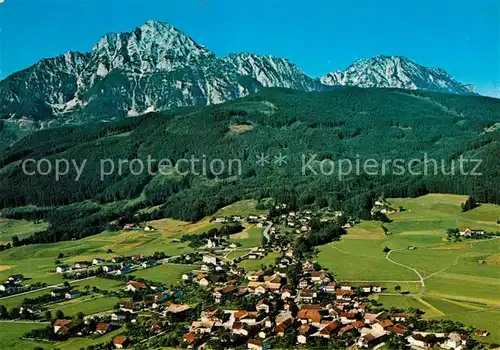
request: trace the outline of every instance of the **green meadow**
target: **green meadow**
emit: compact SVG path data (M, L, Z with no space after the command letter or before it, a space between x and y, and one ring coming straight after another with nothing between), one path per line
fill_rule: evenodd
M496 224L500 217L500 206L485 204L467 212L462 212L460 205L468 198L464 196L441 194L431 194L417 198L389 199L390 205L395 208L402 207L404 211L388 214L392 222L383 224L389 232L385 235L381 222L365 221L348 230L348 234L340 241L321 246L318 261L323 267L328 268L339 281L371 281L385 287L384 295L376 296L380 302L389 307L407 308L411 307L421 309L427 318L447 318L459 320L465 323L490 330L491 336L483 340L491 342L498 342L500 333L494 325L500 323L500 239L468 240L453 243L446 240L446 232L447 228L466 227L495 232L500 230L500 225ZM392 250L389 261L383 251L386 246ZM408 292L407 296L395 291L395 285L401 286L401 291ZM413 269L422 276L425 286L421 285L419 277ZM412 245L416 249L408 249Z
M73 317L81 312L87 315L113 310L114 306L119 302L119 298L96 295L92 295L90 296L86 296L60 302L48 305L48 309L52 311L53 315L57 311L62 311L66 317L67 316Z
M29 236L33 233L44 230L48 227L48 223L44 222L38 222L36 223L32 221L22 220L14 220L10 219L0 218L0 243L4 243L11 242L12 236L16 235L19 239Z
M262 265L268 265L273 264L275 263L275 259L280 256L280 254L275 252L269 252L265 257L259 260L244 260L239 263L238 262L238 266L243 268L247 271L251 271L260 270Z
M33 329L42 328L47 327L47 324L42 324L35 322L0 322L0 349L33 349L36 347L41 347L45 349L52 349L52 346L48 343L41 342L21 339L23 335Z
M181 280L181 276L185 273L192 271L195 267L191 266L187 266L177 265L167 264L169 265L160 265L155 267L131 272L130 275L137 277L143 278L147 280L161 283L167 286L174 284Z

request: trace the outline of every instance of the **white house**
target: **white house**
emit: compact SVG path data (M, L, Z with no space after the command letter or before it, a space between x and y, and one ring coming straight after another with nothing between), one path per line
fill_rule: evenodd
M190 273L186 274L183 274L182 276L182 280L187 282L192 280L193 279L193 275Z
M218 260L217 257L209 255L203 255L203 260L202 258L203 263L208 264L217 265Z
M211 282L207 279L209 278L204 277L202 278L198 281L198 283L200 286L207 287L210 283Z
M111 265L107 265L103 267L103 271L107 273L108 273L114 270L115 268L115 267Z
M92 262L93 265L99 265L103 263L104 263L104 259L100 258L94 258Z
M12 288L13 287L9 284L1 284L0 287L0 291L3 292L10 291Z
M59 274L71 271L71 268L69 266L65 265L61 265L61 266L56 267L56 273L61 273Z
M256 308L256 310L259 311L263 311L267 313L269 313L270 309L270 307L268 303L263 299L262 299L257 303Z
M81 269L86 268L90 265L89 264L85 262L77 262L74 267L77 269Z
M65 299L73 299L78 297L82 294L81 293L74 291L70 292L65 293Z
M447 339L446 340L441 346L443 348L451 350L460 350L464 348L463 344L464 345L466 345L466 343L462 338L460 334L455 332L453 332L449 334Z

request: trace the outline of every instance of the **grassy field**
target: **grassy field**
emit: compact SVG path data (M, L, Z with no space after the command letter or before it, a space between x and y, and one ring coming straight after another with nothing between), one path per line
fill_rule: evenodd
M402 206L404 211L388 215L393 222L384 224L390 234L385 235L380 222L366 221L349 230L347 235L340 241L320 247L318 262L328 269L341 281L378 281L391 295L381 295L379 300L387 306L406 308L411 307L418 308L426 312L425 317L436 317L462 320L465 324L480 325L495 334L483 340L492 342L498 341L500 334L492 324L500 319L496 316L500 311L500 281L499 277L500 251L500 239L476 240L466 240L451 244L445 240L447 228L467 227L492 231L500 231L500 226L496 223L500 218L500 206L484 204L470 211L463 213L460 206L468 197L443 194L431 194L419 198L403 199L391 199L390 204L395 208ZM400 285L403 291L408 291L410 295L402 296L394 290L395 285ZM388 247L393 250L390 256L394 263L385 258L384 247ZM419 281L419 276L409 268L416 269L423 278L425 286L410 281ZM409 250L408 246L416 246L415 250ZM482 322L482 317L492 317Z
M276 258L280 256L280 254L275 252L270 252L269 254L262 259L258 260L244 260L239 263L238 262L238 266L243 268L247 271L258 270L260 269L262 265L267 265L274 264Z
M97 344L102 343L106 343L112 340L117 336L123 333L123 329L117 329L105 335L98 337L89 337L71 338L67 341L54 343L52 345L54 349L68 350L79 349L84 349L88 346Z
M108 311L112 310L119 300L118 298L110 297L106 297L98 295L92 295L90 296L86 296L49 305L49 309L54 313L59 310L63 312L65 316L76 316L80 311L87 315Z
M238 248L249 248L256 247L260 245L262 241L262 234L263 228L260 228L255 225L244 224L245 228L242 232L235 234L231 236L231 241L240 243L242 245Z
M48 226L48 223L42 222L36 223L32 221L22 220L15 220L0 218L0 243L6 243L12 241L12 236L16 235L20 238L24 238L31 235L32 233L45 230Z
M169 265L160 265L155 267L141 270L134 271L130 274L137 277L143 278L147 280L158 282L168 286L172 284L176 284L176 282L180 281L182 274L186 273L193 270L193 266Z
M247 250L235 250L230 253L226 256L226 259L230 260L238 258L246 254L251 250L249 249L245 249Z
M33 329L46 327L48 325L32 322L34 323L22 323L0 322L0 349L33 349L38 346L48 350L54 348L48 343L26 340L21 339L23 335Z

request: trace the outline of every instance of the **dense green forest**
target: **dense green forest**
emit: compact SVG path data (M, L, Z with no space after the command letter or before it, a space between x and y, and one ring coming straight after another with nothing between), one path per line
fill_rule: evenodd
M213 213L219 208L245 198L261 199L271 197L295 207L330 207L347 211L352 216L368 219L374 198L382 194L388 197L413 197L432 192L442 192L473 195L480 202L500 203L500 187L498 183L500 172L500 131L486 130L499 121L500 100L477 96L464 96L392 89L339 88L332 91L307 93L283 89L267 89L245 98L204 108L189 108L125 119L115 122L43 130L29 135L0 153L0 208L2 216L17 218L46 219L52 224L49 230L35 235L23 243L56 241L78 238L99 232L115 220L115 225L126 221L165 217L196 220ZM481 159L480 176L431 174L423 175L399 174L389 171L384 174L316 175L310 171L303 173L303 157L308 159L315 153L315 167L323 160L350 159L354 162L374 158L380 162L384 159L421 160L426 157L444 161L447 171L460 157ZM227 168L220 174L181 175L173 171L152 175L146 171L135 176L128 167L100 179L101 159L126 160L169 159L173 164L180 159L193 157L210 161L216 158L241 160L239 175ZM28 176L23 173L21 163L27 158L55 160L65 158L80 164L86 159L85 167L77 182L75 168L56 182L54 174ZM286 166L275 165L272 158L280 153L288 157ZM262 153L270 156L268 165L262 166L255 162ZM157 205L157 210L136 216L137 210ZM411 169L422 170L423 164L415 162ZM153 162L152 171L158 172L158 164ZM27 169L34 172L33 163Z

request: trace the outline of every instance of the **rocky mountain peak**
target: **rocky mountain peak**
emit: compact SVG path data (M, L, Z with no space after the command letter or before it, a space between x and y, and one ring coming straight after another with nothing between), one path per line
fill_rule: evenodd
M299 89L309 91L321 89L321 85L317 79L313 79L308 76L296 65L285 58L280 58L269 55L260 55L244 52L246 53L232 54L228 55L224 60L235 68L239 74L253 77L265 87L283 87L295 89Z
M451 93L467 94L474 93L474 89L467 85L462 84L457 81L448 73L444 70L439 68L425 67L403 56L383 55L379 55L374 57L366 59L361 59L356 61L344 71L338 71L329 73L321 78L322 83L328 85L349 85L362 87L366 88L371 87L390 87L408 89L413 90L417 89Z
M321 91L333 86L349 85L363 87L393 87L407 89L419 89L462 94L469 94L475 92L470 86L459 83L444 70L422 66L405 57L382 55L356 61L345 70L332 72L319 79L307 76L297 65L285 58L249 53L231 54L222 59L170 24L157 21L149 21L129 32L105 34L89 53L68 52L57 57L43 60L28 68L13 74L0 82L0 119L36 121L40 125L57 125L68 123L108 120L179 107L220 103L258 91L264 87L283 87L306 91Z
M148 21L143 25L131 32L106 34L94 47L92 53L94 64L100 68L98 74L102 76L114 69L126 70L138 73L150 73L157 70L170 71L183 67L198 63L205 58L216 56L203 46L199 45L189 37L169 24L156 21Z

